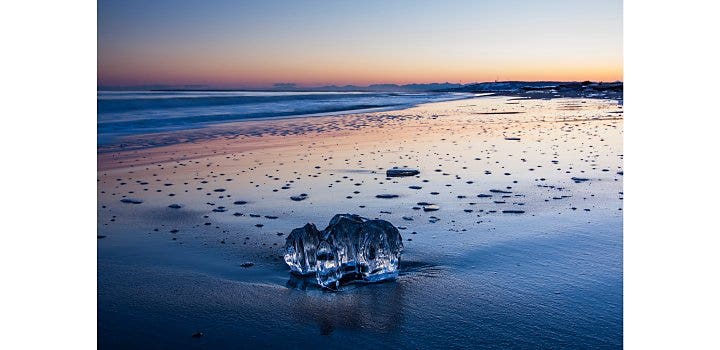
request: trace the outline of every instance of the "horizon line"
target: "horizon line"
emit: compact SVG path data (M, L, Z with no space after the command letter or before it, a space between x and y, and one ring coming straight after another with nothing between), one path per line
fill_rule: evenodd
M272 83L269 85L238 85L218 84L220 85L191 83L185 84L173 84L159 83L132 85L107 85L97 84L98 91L105 89L127 89L132 88L150 90L161 90L165 89L182 90L239 90L243 89L248 90L258 90L262 91L273 90L288 90L329 88L333 87L344 88L352 87L361 88L367 88L392 85L399 87L418 85L451 85L468 86L478 84L501 83L578 83L582 82L601 83L623 83L623 80L618 80L606 81L585 79L587 80L508 80L478 81L466 83L444 81L446 82L414 83L394 83L390 82L361 85L349 84L330 84L306 85L297 83L285 82Z

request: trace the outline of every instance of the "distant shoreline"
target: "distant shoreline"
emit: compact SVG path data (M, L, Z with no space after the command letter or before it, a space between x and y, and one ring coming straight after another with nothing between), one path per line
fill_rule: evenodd
M339 92L380 93L435 92L444 92L478 90L500 92L507 92L527 86L531 87L540 86L554 86L580 84L596 84L600 85L617 84L623 85L622 81L607 82L575 81L495 81L493 82L476 82L463 84L459 83L448 83L396 84L374 84L365 86L349 85L338 86L334 85L311 87L296 86L290 87L279 87L273 88L269 87L257 88L250 87L242 88L222 88L206 86L174 86L152 85L130 86L98 86L96 91L140 91L163 92L239 92L243 91L250 92Z

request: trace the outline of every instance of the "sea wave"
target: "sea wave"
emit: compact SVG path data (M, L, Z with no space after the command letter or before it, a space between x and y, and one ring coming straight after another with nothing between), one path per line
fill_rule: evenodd
M99 91L97 128L99 145L112 143L120 136L152 133L200 128L214 124L266 118L337 114L364 111L396 109L423 103L466 98L470 94L448 93L380 93L358 92L276 92L254 91Z

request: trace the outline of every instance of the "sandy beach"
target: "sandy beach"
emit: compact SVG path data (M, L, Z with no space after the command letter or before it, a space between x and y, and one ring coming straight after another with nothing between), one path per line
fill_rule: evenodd
M475 347L480 348L616 348L622 346L623 108L616 100L571 98L537 99L496 96L424 104L402 110L343 115L235 122L189 130L131 136L98 148L98 331L100 348L186 348L323 346L342 349L361 342L372 348L390 344L405 348ZM291 276L282 258L284 241L289 231L310 221L322 228L338 212L388 220L400 229L404 247L398 280L378 284L351 285L335 293L323 291ZM386 178L385 170L395 167L417 168L421 173L414 177ZM424 211L422 202L436 204L440 210ZM303 201L290 200L290 196L307 195ZM195 332L203 332L203 338L191 338ZM377 198L383 194L394 194L395 198Z

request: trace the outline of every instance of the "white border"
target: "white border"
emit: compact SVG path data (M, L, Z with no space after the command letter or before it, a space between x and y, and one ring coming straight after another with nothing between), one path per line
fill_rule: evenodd
M88 349L97 347L96 179L96 3L92 1L10 1L0 5L0 40L2 44L0 84L2 91L1 180L3 209L0 248L0 264L2 271L0 316L2 320L3 348L12 349L24 348L39 349L65 348Z
M3 276L1 304L4 348L53 348L65 346L82 349L97 347L96 278L96 39L96 2L65 2L45 1L3 3L0 13L0 37L2 44L2 154L3 218L0 253ZM625 137L625 346L634 349L720 348L716 334L719 308L718 268L717 179L717 108L713 104L718 98L717 10L712 2L627 1L624 14Z

